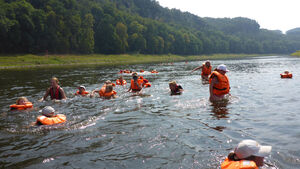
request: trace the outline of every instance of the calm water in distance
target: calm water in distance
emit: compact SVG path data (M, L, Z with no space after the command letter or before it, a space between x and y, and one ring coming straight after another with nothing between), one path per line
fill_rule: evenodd
M244 139L254 139L264 145L273 145L272 154L264 160L268 163L282 169L300 168L300 59L286 56L261 56L261 57L233 60L216 60L212 61L213 68L222 63L226 64L230 72L227 74L230 80L232 96L228 103L213 105L208 101L209 93L207 84L203 84L200 78L200 72L189 73L193 69L204 61L191 62L187 63L183 62L165 65L154 64L113 67L94 67L54 68L23 70L13 70L1 71L0 86L0 168L107 168L111 169L128 168L199 168L204 169L219 168L220 164L237 143ZM77 86L85 85L89 91L101 87L106 80L114 80L120 75L116 74L121 69L141 70L158 70L159 74L144 73L144 77L152 82L152 87L144 90L142 96L135 96L126 92L129 86L115 88L119 97L111 100L105 100L98 98L73 97ZM28 127L39 115L38 110L47 105L51 105L58 111L66 115L68 121L64 126L48 127ZM41 98L50 84L49 80L53 76L58 77L69 99L63 103L54 103L50 101L40 103L36 101ZM36 110L26 111L9 111L9 107L19 96L27 96L34 104ZM172 80L176 80L185 90L181 96L169 96L168 82ZM293 79L281 79L279 74L287 69L293 73ZM124 76L128 83L130 76Z

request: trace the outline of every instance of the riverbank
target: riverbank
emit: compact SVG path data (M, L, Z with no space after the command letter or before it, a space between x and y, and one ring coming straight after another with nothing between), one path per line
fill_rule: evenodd
M167 55L148 55L134 54L130 55L126 54L120 55L103 55L99 54L85 55L47 55L40 56L42 55L36 55L28 54L26 55L18 55L4 56L0 56L0 69L18 69L38 67L50 67L61 66L84 65L102 65L104 66L121 65L153 63L169 62L188 61L205 60L209 59L211 60L218 59L231 59L249 57L258 56L258 54L219 54L207 55L189 56Z
M297 51L291 54L291 56L293 56L300 57L300 50L298 51Z

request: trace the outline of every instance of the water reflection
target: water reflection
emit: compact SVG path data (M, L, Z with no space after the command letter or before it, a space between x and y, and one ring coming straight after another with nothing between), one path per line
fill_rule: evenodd
M224 98L224 100L216 102L214 102L211 104L212 110L211 109L212 113L212 116L217 118L219 120L223 118L229 118L228 115L228 113L229 115L227 106L229 102L230 101L226 99L226 101Z

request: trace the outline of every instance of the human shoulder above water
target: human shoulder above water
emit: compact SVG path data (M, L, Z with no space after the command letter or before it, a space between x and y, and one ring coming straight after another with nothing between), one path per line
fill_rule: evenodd
M16 100L16 104L10 105L10 109L13 110L23 110L28 108L32 108L33 106L34 105L30 102L28 100L26 97L20 97Z
M201 69L201 75L202 79L208 80L208 77L211 73L212 68L211 64L209 60L205 61L202 65L197 67L193 69L191 73L197 70Z
M51 78L50 83L51 81L51 86L47 89L45 94L42 99L39 100L41 101L46 100L46 98L50 95L51 100L62 100L67 99L66 95L64 91L59 85L59 81L56 77L52 77L54 78Z
M35 121L34 125L49 125L58 124L66 122L66 116L62 114L57 114L55 110L55 109L50 106L47 106L38 112L42 114L38 116L36 122Z
M172 95L178 95L182 93L183 91L183 90L182 86L176 83L176 81L171 81L170 83L169 81L169 86L171 94Z
M78 91L74 94L76 95L87 96L89 94L88 90L87 92L85 86L82 85L78 87Z

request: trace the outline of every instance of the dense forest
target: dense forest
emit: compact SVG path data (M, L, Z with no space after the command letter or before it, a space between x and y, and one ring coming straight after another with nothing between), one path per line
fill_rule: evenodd
M170 9L161 7L157 1L153 0L0 0L0 53L4 54L25 53L29 53L42 54L46 52L52 54L56 53L67 54L88 54L92 53L115 54L129 53L162 54L194 55L218 53L291 53L300 49L300 32L299 28L288 31L285 35L281 31L275 30L260 29L260 25L254 20L246 18L202 18L187 12L182 12L176 9Z

